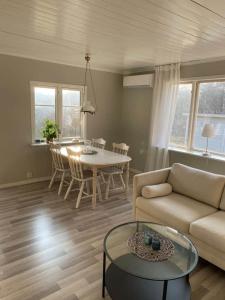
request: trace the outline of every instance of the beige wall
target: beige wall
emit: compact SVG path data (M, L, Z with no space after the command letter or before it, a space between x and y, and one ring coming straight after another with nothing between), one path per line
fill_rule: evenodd
M0 114L1 152L0 159L0 184L26 180L27 172L32 172L34 178L44 177L49 175L50 169L50 159L47 147L31 147L31 105L29 81L35 81L50 82L72 84L83 84L84 69L51 63L43 62L4 55L0 55ZM109 147L113 141L118 141L120 127L119 127L122 90L122 77L121 75L108 72L94 71L93 76L97 95L98 111L94 117L89 116L87 123L87 134L88 138L97 137L102 137L106 139Z
M50 159L47 147L31 147L30 93L29 81L39 81L72 84L82 84L84 69L62 65L3 55L0 55L0 119L1 145L0 168L0 184L26 180L27 172L32 172L34 178L44 177L49 175L50 167ZM146 155L150 114L151 109L152 89L148 88L122 88L122 75L107 72L95 71L93 73L97 94L98 108L99 110L95 117L88 116L87 133L89 138L102 136L107 140L107 147L110 148L113 141L124 142L130 145L130 154L133 159L131 167L140 170L144 170ZM181 77L186 78L225 74L225 61L204 64L185 66L181 68ZM199 159L190 155L171 152L170 157L170 163L177 162L182 162L197 167L225 174L225 164L221 162L210 160L207 165L204 159Z
M151 106L152 92L153 88L123 88L123 94L121 118L122 125L121 128L121 140L127 143L130 147L129 154L132 158L131 167L138 170L144 170L145 163L148 139L148 132L150 116Z
M123 98L122 114L123 118L123 129L122 133L123 139L127 141L131 146L131 154L133 159L132 166L136 169L143 171L146 159L146 151L148 135L149 122L152 98L152 89L144 89L141 88L137 89L124 89ZM174 152L170 152L170 164L177 162L185 163L192 166L217 173L225 174L225 163L220 161L212 160L207 161L203 158L199 158L192 155ZM225 75L225 61L219 61L217 62L181 66L181 78L187 78L208 76ZM140 151L138 150L140 145Z
M225 162L218 160L208 158L189 154L179 152L175 151L170 151L169 156L170 154L170 163L171 165L176 162L178 162L184 164L207 171L219 174L225 175Z
M199 77L208 76L225 75L225 61L216 61L218 62L203 63L201 64L185 65L181 67L181 78L186 78Z

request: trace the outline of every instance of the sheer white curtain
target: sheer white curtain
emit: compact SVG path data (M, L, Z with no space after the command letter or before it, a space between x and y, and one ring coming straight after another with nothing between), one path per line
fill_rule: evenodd
M173 64L169 65L159 66L155 68L154 88L153 95L151 117L150 122L149 141L146 166L146 170L155 170L163 168L169 166L168 157L168 149L170 134L171 133L176 106L176 102L179 84L180 76L180 64Z

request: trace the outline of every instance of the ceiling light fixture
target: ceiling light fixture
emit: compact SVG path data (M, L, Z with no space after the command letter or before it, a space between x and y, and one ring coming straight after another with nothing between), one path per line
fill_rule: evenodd
M92 115L94 115L95 114L97 105L95 104L97 103L96 100L95 88L94 87L92 75L90 65L90 55L86 53L85 58L86 64L84 80L84 102L81 108L81 112L85 113L89 113ZM87 87L88 74L89 72L90 80L90 86L92 90L92 94L94 99L94 103L93 105L92 101L87 99L87 97L86 93Z

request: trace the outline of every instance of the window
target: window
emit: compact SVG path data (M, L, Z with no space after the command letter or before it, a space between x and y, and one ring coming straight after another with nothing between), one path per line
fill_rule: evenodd
M79 90L74 90L62 89L62 135L65 137L81 136L81 115L80 111L81 103L80 98L81 100L81 94Z
M197 81L186 83L180 83L175 116L170 139L170 145L173 147L180 147L185 148L188 150L201 150L206 148L206 139L201 136L203 128L206 123L210 123L214 126L216 134L215 137L209 139L209 150L213 153L225 155L225 80L219 80L215 81Z
M196 121L193 144L193 147L197 149L205 149L205 138L202 137L201 134L204 124L208 123L213 124L216 133L215 137L210 139L209 144L209 150L213 152L224 153L225 155L225 82L210 82L206 83L199 83L199 95L198 99L199 103L196 117Z
M34 87L34 95L35 113L34 117L35 123L34 122L35 130L35 138L41 139L41 130L46 119L50 119L55 121L55 104L56 92L55 88Z
M44 125L45 120L48 119L55 121L59 126L61 130L61 139L68 139L74 137L84 137L85 125L85 118L80 112L81 105L83 100L82 98L83 92L83 86L73 86L47 83L31 82L32 108L32 142L42 139L42 129Z
M171 138L170 140L172 145L178 145L182 147L187 146L188 140L188 129L190 113L191 102L192 92L192 84L188 83L186 84L180 84L179 87L177 102L174 121L172 129L172 133Z

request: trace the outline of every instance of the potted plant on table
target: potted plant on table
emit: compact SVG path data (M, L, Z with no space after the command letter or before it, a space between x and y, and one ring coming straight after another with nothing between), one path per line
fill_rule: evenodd
M52 142L54 138L57 138L59 136L60 132L59 126L53 121L48 119L45 121L45 125L42 131L42 134L44 138L46 138L47 143Z

